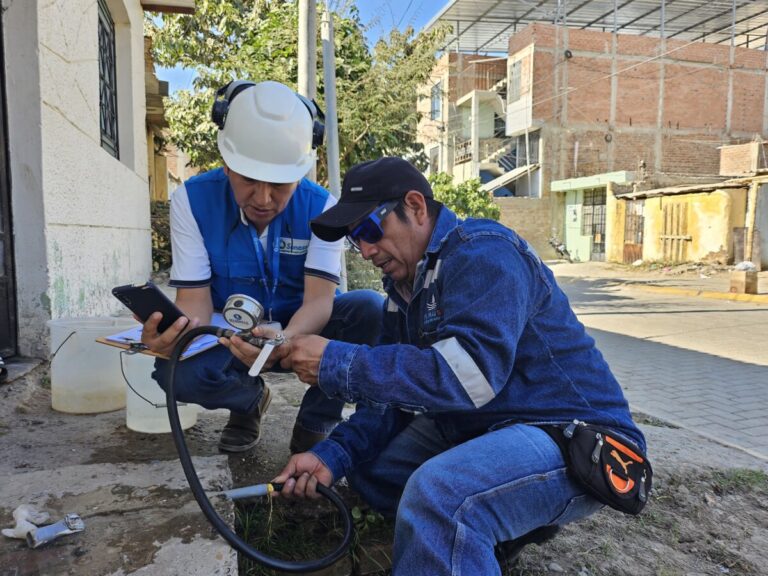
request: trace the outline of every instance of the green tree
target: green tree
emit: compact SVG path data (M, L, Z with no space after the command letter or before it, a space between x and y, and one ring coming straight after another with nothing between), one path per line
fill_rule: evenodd
M193 89L178 91L166 105L171 141L189 154L192 164L205 170L220 163L215 137L216 129L209 117L215 90L232 79L275 80L296 88L298 59L298 2L268 2L264 0L198 0L194 15L156 15L146 20L146 32L152 38L155 63L168 67L179 65L196 71ZM355 163L385 155L405 156L419 163L424 161L422 146L416 142L416 125L419 118L416 108L418 86L425 84L434 65L436 48L445 35L445 30L416 35L411 27L402 33L396 30L368 50L357 10L353 5L344 16L334 15L336 76L341 166L342 172ZM318 40L317 53L319 66L317 74L318 102L324 108L324 88L322 74L322 49ZM319 154L318 177L322 182L326 175L324 154Z
M481 184L479 178L471 179L457 185L453 185L453 177L447 173L442 172L429 175L429 180L433 190L435 199L446 205L458 215L463 218L469 217L486 218L498 220L500 216L500 209L494 202L490 194L480 189Z

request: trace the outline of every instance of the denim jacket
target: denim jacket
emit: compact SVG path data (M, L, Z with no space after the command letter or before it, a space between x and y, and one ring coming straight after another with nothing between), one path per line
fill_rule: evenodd
M633 422L623 392L595 344L576 317L552 273L519 235L495 221L472 219L462 221L444 206L439 213L426 253L417 268L409 303L400 296L391 278L384 276L384 286L388 295L382 339L376 348L331 340L322 356L317 384L326 395L358 403L355 414L312 450L339 479L360 463L372 460L417 412L433 418L444 437L457 444L496 428L515 423L564 423L576 419L608 427L645 447L645 438Z

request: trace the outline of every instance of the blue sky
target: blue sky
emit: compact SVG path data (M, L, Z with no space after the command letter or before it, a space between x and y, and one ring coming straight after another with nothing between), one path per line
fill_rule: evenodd
M356 4L360 13L361 20L367 28L366 37L371 45L381 36L386 34L395 27L403 31L409 24L419 31L451 0L357 0ZM179 89L187 89L191 87L195 72L177 67L172 69L156 67L156 72L159 79L168 81L170 85L171 94ZM331 6L345 6L344 0L331 0Z

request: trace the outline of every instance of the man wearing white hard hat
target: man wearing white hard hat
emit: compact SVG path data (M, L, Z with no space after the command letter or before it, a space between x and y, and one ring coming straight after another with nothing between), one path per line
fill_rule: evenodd
M376 292L361 289L337 295L340 274L342 241L324 242L312 234L309 221L337 202L328 191L304 177L315 163L316 147L322 142L323 126L317 106L281 83L236 81L218 90L211 117L218 127L218 147L225 166L190 178L172 194L170 215L173 262L170 285L177 289L176 302L185 315L163 333L158 333L159 313L155 313L144 325L143 343L154 351L168 356L178 335L192 325L208 324L214 311L221 310L229 296L240 293L257 300L263 306L266 319L281 323L286 343L276 348L266 364L269 368L290 352L291 337L300 334L316 334L360 344L374 344L378 339L383 300ZM231 414L218 445L225 452L246 452L258 442L262 416L269 404L271 394L261 378L246 374L261 350L236 337L179 364L176 381L177 399L210 409L227 408ZM328 434L341 419L342 402L330 399L317 389L309 389L302 400L290 445L292 452L305 451ZM164 388L168 373L168 361L159 359L153 376Z

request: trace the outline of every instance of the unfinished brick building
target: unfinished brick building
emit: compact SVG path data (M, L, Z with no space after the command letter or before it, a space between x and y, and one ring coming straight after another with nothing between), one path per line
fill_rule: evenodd
M656 188L684 183L710 182L719 175L720 146L760 140L768 134L767 51L729 43L714 43L712 38L670 39L648 25L647 35L617 33L533 21L507 39L506 75L491 87L480 84L442 105L447 114L437 138L424 138L426 151L440 150L441 166L459 180L480 176L486 189L494 192L500 205L503 221L528 237L539 250L548 253L547 239L554 231L581 260L606 258L606 193ZM477 75L478 55L472 61L450 67L458 77ZM504 138L499 140L498 121L504 124ZM470 85L466 78L454 85ZM462 62L455 53L452 62Z

